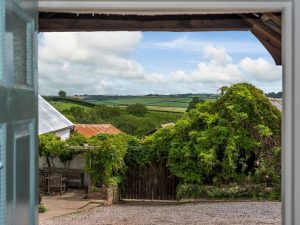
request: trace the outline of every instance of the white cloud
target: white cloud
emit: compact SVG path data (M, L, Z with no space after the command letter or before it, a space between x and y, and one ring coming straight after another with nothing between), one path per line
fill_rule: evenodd
M230 63L231 63L232 59L226 52L225 48L221 47L222 48L218 48L216 47L211 44L210 44L205 47L203 52L206 59L211 60L211 64L214 64L224 66Z
M199 82L209 83L213 83L218 86L232 83L239 82L243 80L243 76L238 66L231 63L231 57L226 53L224 48L217 48L212 45L207 45L204 50L204 54L205 58L209 60L208 62L201 62L197 64L197 68L190 72L180 71L175 71L173 74L175 80L178 81L190 83Z
M71 94L78 92L91 93L104 93L105 90L108 94L113 88L113 84L107 82L105 78L114 79L133 79L138 81L159 82L163 82L163 76L156 74L149 74L144 70L143 66L136 61L129 58L128 55L133 52L143 37L141 32L93 32L89 33L46 33L41 35L39 47L39 70L40 92L50 94L56 94L61 86Z
M198 63L196 68L193 71L189 72L181 70L178 70L172 73L175 81L179 82L190 83L195 83L200 82L205 84L214 85L217 90L220 86L229 85L238 82L246 81L255 82L271 82L280 81L282 73L281 67L270 63L262 58L256 59L252 59L248 57L241 60L239 63L235 64L232 62L232 58L227 54L224 48L218 48L212 45L209 45L204 48L203 53L205 57L209 61Z
M256 59L252 59L248 57L247 57L240 61L239 65L243 72L251 76L257 80L257 81L268 82L272 82L281 80L282 76L282 70L281 66L276 66L261 58Z
M257 59L245 58L236 63L233 60L225 47L220 47L207 43L203 44L198 41L190 42L188 36L184 36L180 38L164 44L158 43L162 48L184 48L187 50L196 49L203 53L203 61L193 61L191 65L197 65L190 69L182 69L166 72L161 68L153 64L155 73L147 71L142 64L137 61L129 58L131 55L141 43L143 36L141 32L92 32L90 33L45 33L40 36L39 51L39 89L42 94L57 94L59 89L63 89L69 94L131 94L164 93L176 93L216 91L221 86L243 81L248 81L267 84L279 82L281 75L281 68L276 66L261 58ZM159 58L153 60L153 62L159 62Z

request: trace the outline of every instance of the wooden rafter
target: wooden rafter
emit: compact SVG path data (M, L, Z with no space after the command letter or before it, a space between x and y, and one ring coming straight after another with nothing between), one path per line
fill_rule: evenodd
M265 25L269 26L270 30L271 29L278 34L281 35L282 31L281 26L278 25L267 16L264 13L260 18L263 22L264 24L265 22Z
M251 30L251 31L256 37L264 46L268 51L270 53L274 60L277 65L281 65L282 64L281 49L281 48L274 47L260 32L254 29Z
M249 25L243 20L236 15L186 15L178 16L174 15L160 16L145 16L129 15L125 16L117 15L106 15L80 14L78 15L61 13L49 16L49 13L40 13L39 22L39 29L41 32L78 31L113 31L117 30L138 31L212 31L219 30L217 31L236 30L249 30Z
M278 16L273 13L265 13L263 14L271 19L269 20L271 20L277 25L281 27L282 25L282 23L281 16Z
M261 20L258 17L257 19L248 17L248 16L241 15L250 25L251 26L250 30L255 30L256 32L254 33L259 33L263 36L264 36L267 41L274 46L279 47L281 46L281 35L280 35L273 30L272 28L267 25Z
M279 32L272 26L268 23L269 22L262 19L262 18L256 15L247 14L245 15L239 15L248 22L250 26L250 30L258 39L264 46L272 56L274 60L277 65L281 65L282 61L281 52L282 46L281 33L281 27L279 28L280 32Z

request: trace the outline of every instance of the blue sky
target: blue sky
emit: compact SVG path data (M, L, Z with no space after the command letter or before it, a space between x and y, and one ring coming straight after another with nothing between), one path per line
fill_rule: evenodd
M216 93L221 86L228 85L238 82L249 82L253 84L267 92L282 90L281 67L275 65L274 60L258 40L249 32L93 32L89 33L49 33L39 34L39 89L41 94L48 95L56 94L60 89L66 90L68 94L97 94L124 95L128 94L139 95L152 93L161 94L192 93Z

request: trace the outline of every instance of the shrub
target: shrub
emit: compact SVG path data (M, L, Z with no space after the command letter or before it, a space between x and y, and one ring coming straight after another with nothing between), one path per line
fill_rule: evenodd
M45 213L47 211L46 207L42 204L40 204L38 208L39 213Z
M114 186L119 184L125 171L125 166L124 159L126 151L127 145L126 140L126 136L122 134L118 135L114 135L100 134L89 139L88 142L90 146L94 146L96 147L85 153L86 165L86 171L90 174L93 186L100 187L103 185L110 186Z
M138 116L144 116L148 111L147 107L142 104L140 104L136 103L138 104L134 104L127 106L127 107L126 111L130 114Z
M185 114L183 118L177 121L174 133L174 137L169 146L168 165L172 173L181 179L183 183L200 184L212 184L214 179L218 179L220 183L242 182L248 175L257 178L253 180L258 183L264 182L266 186L270 185L274 186L280 183L280 156L281 122L281 114L277 108L273 106L263 92L257 89L252 85L244 83L232 85L230 88L224 88L221 97L215 102L206 102L198 104L196 108Z
M264 199L273 200L280 200L280 193L272 188L267 188L262 184L257 184L253 183L243 184L232 183L227 185L217 186L206 185L190 184L182 184L177 187L177 200L186 199L197 199L201 198L206 199L222 199L226 200L233 199L237 199L266 200Z

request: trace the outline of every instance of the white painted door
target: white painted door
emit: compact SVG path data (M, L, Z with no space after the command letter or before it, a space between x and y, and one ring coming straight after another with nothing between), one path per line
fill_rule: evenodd
M36 180L37 150L37 145L36 141L37 133L37 98L36 61L37 53L36 36L37 0L0 0L0 159L1 163L0 176L0 225L32 225L37 224L37 184Z

